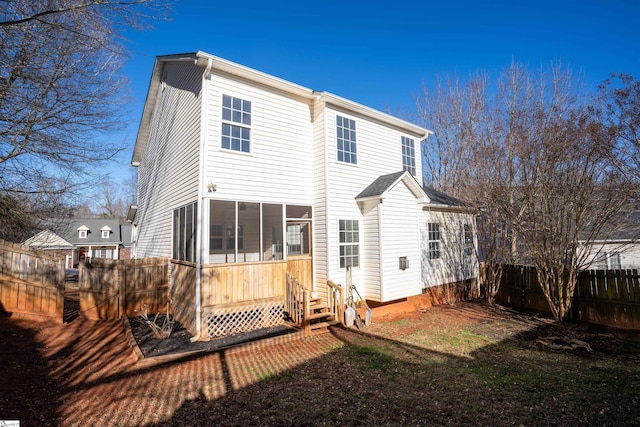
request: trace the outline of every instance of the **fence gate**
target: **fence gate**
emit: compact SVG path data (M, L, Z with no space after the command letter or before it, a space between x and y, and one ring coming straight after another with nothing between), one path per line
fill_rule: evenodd
M89 319L120 319L124 313L123 303L124 304L122 281L117 267L117 261L105 261L107 260L89 264L82 261L79 265L79 283L80 305L80 315Z

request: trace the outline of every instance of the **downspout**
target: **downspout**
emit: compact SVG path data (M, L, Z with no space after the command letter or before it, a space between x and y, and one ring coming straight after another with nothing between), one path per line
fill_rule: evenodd
M206 187L205 178L206 155L205 157L207 122L207 101L208 87L207 83L213 64L213 60L208 58L206 67L202 77L200 133L199 173L198 198L198 205L196 223L196 252L195 298L196 330L196 334L190 341L197 341L201 335L201 327L202 307L201 300L202 288L201 283L202 271L203 245L203 222L205 207L205 199L204 188Z

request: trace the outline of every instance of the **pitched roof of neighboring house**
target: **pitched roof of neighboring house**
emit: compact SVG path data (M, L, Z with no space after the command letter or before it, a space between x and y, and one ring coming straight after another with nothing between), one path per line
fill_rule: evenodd
M432 203L449 206L464 206L464 203L460 200L440 191L434 189L430 187L424 186L423 189L431 201Z
M73 244L69 242L50 230L43 230L38 233L25 241L23 244L35 248L60 249L69 249L73 248Z
M640 209L635 209L635 207L630 211L627 210L619 212L615 219L610 221L600 230L596 239L594 240L601 242L605 241L609 242L636 241L640 240ZM580 233L580 238L584 240L589 239L590 230L582 230Z
M49 229L42 231L29 239L24 243L31 246L45 247L49 249L55 249L53 242L57 242L65 248L73 246L105 246L122 245L126 247L131 246L131 225L127 224L121 224L118 219L84 218L73 218L53 221L49 225ZM86 237L80 238L80 231L86 231ZM102 231L108 231L108 237L102 237Z
M131 164L135 166L139 165L148 141L153 113L162 81L164 63L178 61L186 61L194 63L202 68L203 72L219 72L258 84L280 92L305 99L310 103L318 101L346 110L395 127L422 139L433 132L398 118L324 91L316 91L276 77L206 53L199 51L190 53L160 56L156 57L155 63L132 156Z

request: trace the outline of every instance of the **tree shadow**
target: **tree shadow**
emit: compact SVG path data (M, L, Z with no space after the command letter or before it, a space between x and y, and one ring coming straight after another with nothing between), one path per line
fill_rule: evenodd
M58 398L60 394L58 382L50 376L47 362L42 356L43 347L36 338L37 329L40 324L29 317L14 316L6 312L0 303L0 364L2 391L0 395L0 418L7 420L19 420L22 425L54 425L58 424L57 412Z
M65 330L66 337L48 340L44 349L38 346L34 336L26 336L37 354L42 352L52 367L48 377L45 362L41 357L42 369L22 394L44 383L46 391L35 396L35 402L51 405L42 412L51 420L59 419L61 425L144 425L148 426L273 425L637 425L640 420L640 333L620 337L611 331L571 325L564 329L553 323L510 312L499 317L470 303L439 310L443 323L456 314L475 321L455 335L438 335L438 328L428 330L431 341L443 340L442 350L420 345L419 336L392 335L388 338L354 330L335 329L328 333L301 339L285 336L212 352L153 358L136 363L122 335L122 325L117 322L98 322L81 319L58 327ZM536 345L536 337L560 333L573 334L591 342L594 351L576 353L554 352ZM469 351L453 353L447 347L469 347ZM13 398L0 409L6 415L5 406L22 403ZM34 416L32 425L47 425ZM605 350L612 344L619 349L615 352ZM61 387L57 395L52 385ZM12 339L1 335L8 344ZM491 322L502 322L493 328Z
M227 364L224 370L233 375L224 381L237 384L221 397L211 398L205 388L183 403L170 418L149 424L154 426L255 425L606 425L637 425L640 420L640 334L632 334L626 359L616 363L605 350L609 342L599 329L592 332L591 338L599 338L594 352L554 352L536 345L535 336L560 333L576 334L576 328L561 331L556 326L541 322L532 328L480 347L463 356L430 350L410 343L349 330L333 330L333 336L342 343L340 347L288 370L278 372L263 361L233 360L233 355L227 355L220 361ZM265 370L253 384L241 387L233 376L239 363L242 367L258 366Z

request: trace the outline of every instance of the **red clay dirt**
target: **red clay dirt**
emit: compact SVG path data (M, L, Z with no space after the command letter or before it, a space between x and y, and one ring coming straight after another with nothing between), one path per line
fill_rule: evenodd
M295 420L282 415L282 409L291 406L291 416L302 408L312 405L357 405L357 402L330 402L336 387L350 386L348 379L340 377L340 369L349 353L329 357L358 334L340 330L304 338L297 334L272 338L216 352L150 358L139 361L125 339L123 323L118 321L90 321L80 317L64 325L15 315L10 317L0 316L0 364L3 386L0 395L0 419L19 419L22 426L45 425L76 426L96 425L109 426L188 425L207 425L215 414L233 413L236 419L224 418L229 425L279 425L288 423L314 425L321 424L319 419ZM485 325L488 319L501 317L500 311L483 304L463 303L454 306L442 305L419 311L376 316L366 332L396 339L410 334L417 328L436 331L461 329L466 325ZM280 401L271 403L272 393L258 393L264 386L268 389L280 386L268 379L289 376L301 377L300 394L293 390L282 390L278 394ZM491 332L501 339L531 326L525 316L502 329L494 327ZM296 401L296 396L314 394L316 380L325 385L323 401ZM264 418L257 418L261 414L243 413L241 408L250 406L260 399ZM389 385L372 383L359 392L367 395L378 393ZM279 413L269 415L271 406Z

